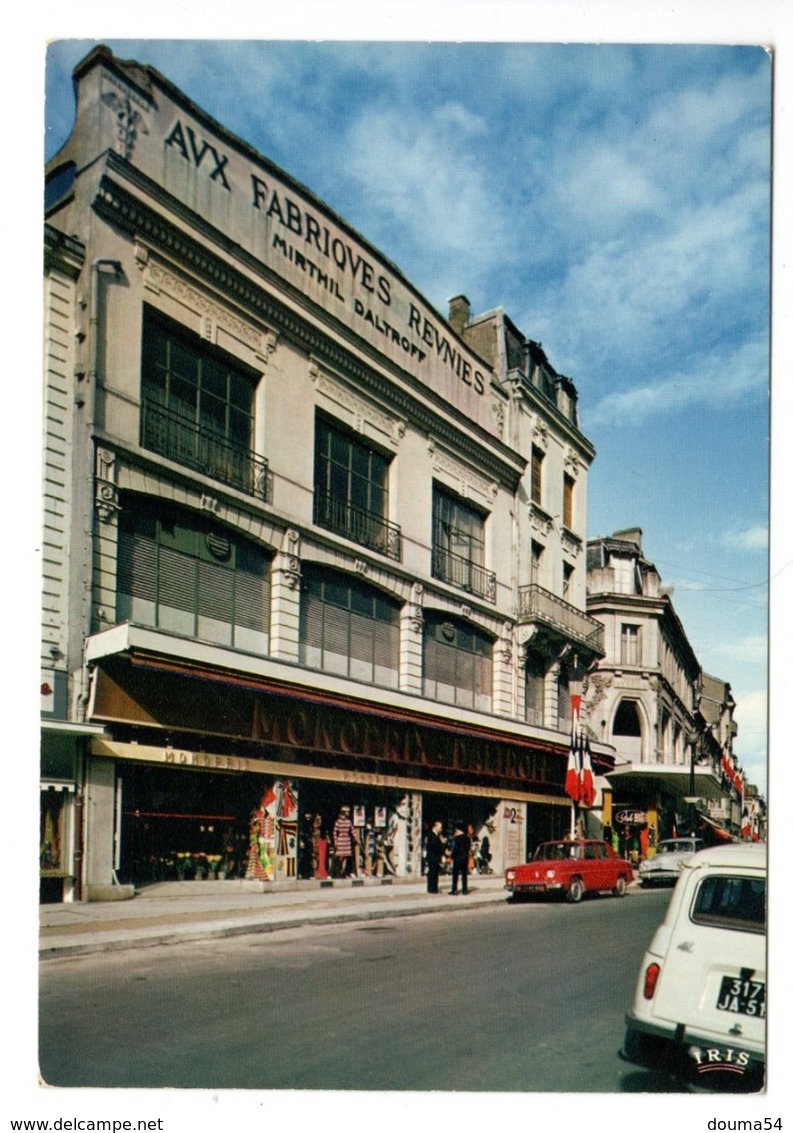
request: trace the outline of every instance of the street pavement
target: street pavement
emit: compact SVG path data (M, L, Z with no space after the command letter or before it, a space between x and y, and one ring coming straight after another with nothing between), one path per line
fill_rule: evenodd
M164 882L145 886L127 900L84 903L45 904L40 906L39 954L42 959L238 935L292 929L311 924L329 924L461 910L505 901L503 876L476 875L470 879L468 895L450 896L448 878L441 878L441 892L436 895L426 893L426 879L376 879L263 883L245 880Z

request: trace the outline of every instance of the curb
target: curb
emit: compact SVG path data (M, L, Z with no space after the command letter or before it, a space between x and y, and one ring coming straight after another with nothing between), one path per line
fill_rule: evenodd
M403 907L385 906L377 908L315 910L274 915L266 920L232 923L226 922L188 925L183 929L164 928L147 933L100 931L79 941L63 937L63 943L58 943L56 938L39 939L39 959L44 960L127 950L140 947L167 946L216 938L220 939L290 930L313 925L329 925L371 921L448 912L462 912L467 909L504 902L506 898L500 891L488 895L472 896L462 905L430 902Z

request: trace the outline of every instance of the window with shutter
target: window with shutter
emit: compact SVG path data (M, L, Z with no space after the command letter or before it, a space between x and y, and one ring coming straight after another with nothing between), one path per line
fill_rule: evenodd
M300 635L300 660L307 666L348 676L363 682L398 687L399 631L399 604L362 583L335 572L308 569L301 604Z
M492 640L475 628L442 615L428 614L425 618L424 659L424 675L423 686L425 696L443 703L449 703L464 707L474 707L482 711L492 711Z
M186 510L125 494L119 528L117 588L117 617L187 636L263 654L269 651L270 559L266 552L242 537Z
M525 706L526 722L538 726L544 723L545 666L543 658L534 651L529 651L526 662L525 675Z

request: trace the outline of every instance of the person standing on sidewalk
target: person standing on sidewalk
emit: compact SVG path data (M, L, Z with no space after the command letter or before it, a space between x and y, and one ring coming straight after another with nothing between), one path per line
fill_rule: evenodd
M439 890L439 876L441 860L443 856L446 840L442 834L443 827L441 821L436 821L427 835L425 846L427 883L427 892L437 894Z
M333 827L334 871L336 876L345 878L355 873L355 867L353 853L353 828L350 816L350 806L342 806Z
M462 825L457 825L454 830L452 846L452 880L451 895L457 895L459 884L461 893L465 896L468 892L468 878L469 860L471 848L471 839L464 831Z

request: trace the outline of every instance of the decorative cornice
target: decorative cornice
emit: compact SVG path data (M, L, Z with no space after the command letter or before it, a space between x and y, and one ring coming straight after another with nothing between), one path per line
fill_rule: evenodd
M264 363L277 347L277 335L269 329L260 330L232 312L175 272L166 268L137 241L136 246L136 261L145 275L145 285L152 290L165 293L186 303L195 311L202 315L202 337L215 344L217 327L223 327L229 334L244 342Z
M78 278L85 262L85 245L75 237L66 235L46 223L44 230L44 261L45 271L57 271L73 280Z
M407 430L405 422L394 415L386 412L369 401L362 398L336 376L331 376L321 362L312 357L309 364L309 375L319 391L348 410L353 417L353 426L356 432L363 434L367 422L398 445Z
M457 481L457 489L461 497L465 499L470 498L472 490L481 498L491 504L496 499L498 492L498 484L494 481L488 481L477 473L474 469L463 463L437 445L435 437L430 436L428 444L433 471L445 473Z
M561 543L563 550L575 557L579 556L583 547L583 542L577 535L566 528L562 528L561 533Z
M534 502L530 502L529 507L529 520L532 528L547 537L553 529L553 519L549 514L545 512Z

